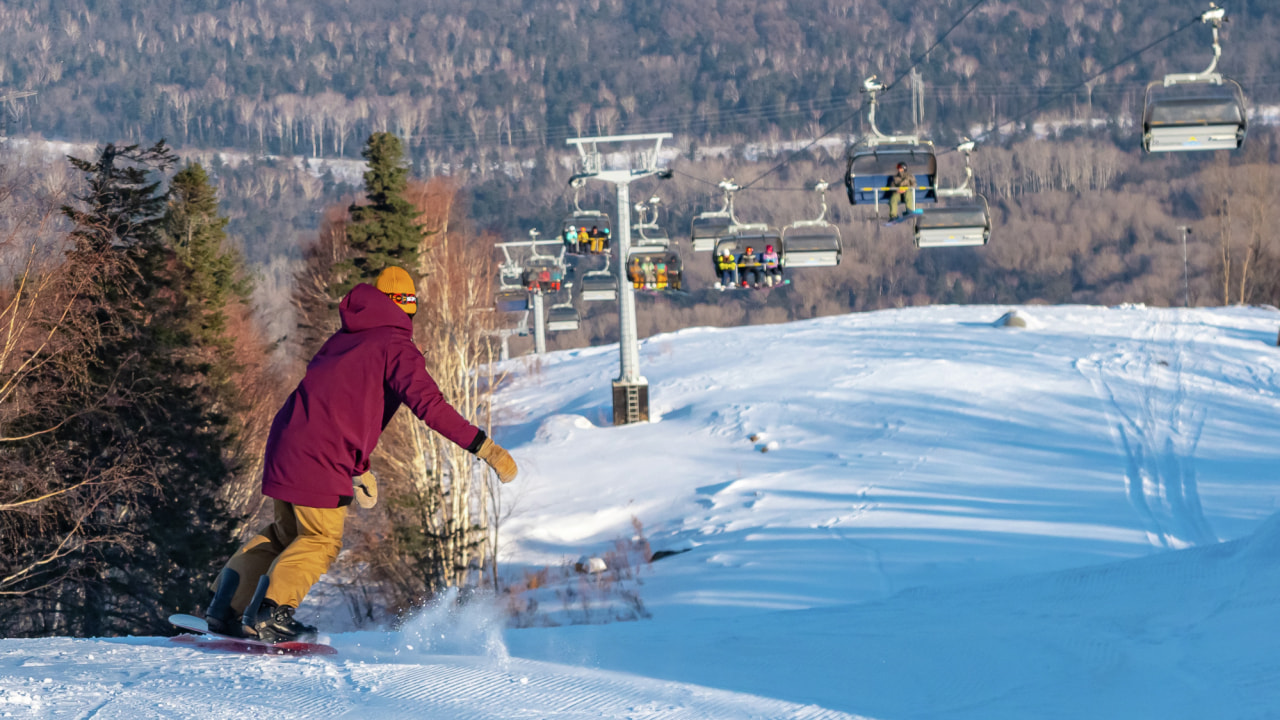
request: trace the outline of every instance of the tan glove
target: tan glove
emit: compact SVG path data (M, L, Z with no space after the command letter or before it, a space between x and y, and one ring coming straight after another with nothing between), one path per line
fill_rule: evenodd
M361 508L366 509L372 508L376 505L378 492L376 479L374 475L370 470L359 476L353 477L353 488L355 501Z
M508 483L516 478L518 471L517 465L508 452L490 439L486 437L476 455L495 470L501 482Z

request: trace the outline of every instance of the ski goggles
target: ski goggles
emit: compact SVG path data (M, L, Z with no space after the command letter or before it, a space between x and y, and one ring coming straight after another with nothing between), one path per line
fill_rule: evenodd
M408 304L417 304L416 294L400 293L386 293L386 295L396 303L401 305Z

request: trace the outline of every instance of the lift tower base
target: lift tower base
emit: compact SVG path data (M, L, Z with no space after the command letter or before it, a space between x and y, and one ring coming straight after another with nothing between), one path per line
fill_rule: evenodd
M613 393L613 424L617 426L649 421L649 387L647 382L634 382L614 381L612 385Z

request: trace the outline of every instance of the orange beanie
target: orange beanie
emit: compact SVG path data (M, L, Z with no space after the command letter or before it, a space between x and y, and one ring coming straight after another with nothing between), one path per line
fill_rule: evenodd
M416 294L412 278L404 269L396 266L390 266L381 271L376 282L377 289L386 294L402 309L410 315L415 314L417 307Z

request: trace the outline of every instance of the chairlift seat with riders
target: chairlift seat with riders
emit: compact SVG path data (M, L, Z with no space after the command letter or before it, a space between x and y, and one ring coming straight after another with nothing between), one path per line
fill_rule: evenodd
M868 123L872 132L849 149L844 180L849 201L853 205L869 205L878 206L883 202L887 203L897 190L890 186L891 179L896 175L898 163L904 164L914 177L916 182L915 205L935 202L937 198L936 186L937 162L933 144L914 135L888 136L881 133L876 124L877 96L885 88L873 75L865 80L861 91L868 94Z
M763 253L767 246L772 245L779 254L780 265L786 266L786 261L780 233L764 224L753 224L749 225L741 225L718 239L715 246L712 262L727 248L736 258L750 246L756 253Z
M574 189L573 210L563 218L561 230L561 236L567 252L577 255L586 254L597 254L608 251L609 247L611 227L609 216L598 210L589 209L585 210L580 207L579 198L582 183L581 179L573 179L570 184ZM583 230L587 231L589 237L594 229L596 237L588 239L588 244L584 246L578 242L578 233ZM592 252L591 246L599 248L597 252Z
M916 180L915 198L917 205L935 202L937 198L936 187L937 166L936 155L933 144L927 141L916 142L862 143L855 146L848 157L845 181L850 203L856 205L877 205L888 202L894 190L888 186L900 163L905 164Z
M1238 148L1243 144L1247 130L1247 109L1244 94L1238 83L1215 72L1222 52L1219 37L1220 24L1225 21L1225 10L1210 2L1210 9L1201 15L1201 22L1212 25L1213 60L1203 72L1165 75L1162 80L1149 84L1144 99L1142 144L1145 152L1201 151Z
M650 247L633 248L627 268L627 275L637 289L678 292L683 290L683 273L682 262L678 254L667 248L654 246ZM647 259L655 264L655 275L650 288L648 279L644 277L641 269Z

